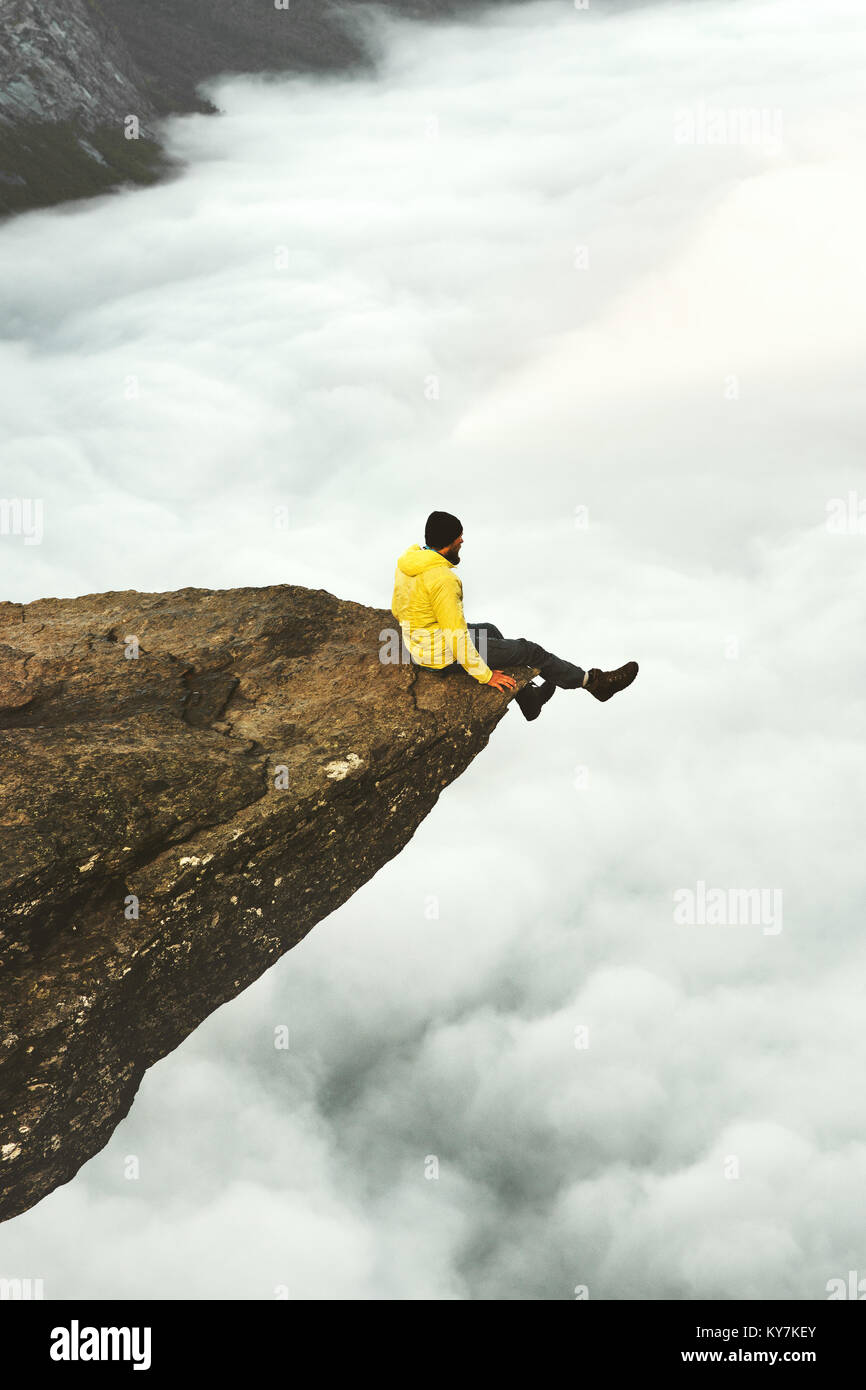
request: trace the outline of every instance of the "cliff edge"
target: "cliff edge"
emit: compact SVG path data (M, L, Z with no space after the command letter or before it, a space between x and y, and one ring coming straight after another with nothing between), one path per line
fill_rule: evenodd
M510 701L459 672L445 678L380 659L382 631L395 629L392 614L293 585L220 591L187 589L171 593L108 593L0 606L0 1086L0 1220L20 1214L67 1180L105 1144L130 1107L146 1067L175 1048L212 1011L244 989L401 850L442 793L485 745ZM522 685L532 672L512 670Z

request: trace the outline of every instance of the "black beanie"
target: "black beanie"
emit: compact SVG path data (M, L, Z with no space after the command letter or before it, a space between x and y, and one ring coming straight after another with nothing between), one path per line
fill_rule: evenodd
M447 546L461 535L463 529L461 521L453 515L443 511L433 511L428 517L425 528L425 544L430 548L437 551Z

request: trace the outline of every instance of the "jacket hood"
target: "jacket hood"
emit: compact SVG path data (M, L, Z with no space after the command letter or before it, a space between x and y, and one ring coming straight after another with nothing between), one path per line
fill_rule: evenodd
M439 553L422 547L416 543L409 547L398 559L397 566L407 576L413 577L430 568L443 565L453 568L452 563Z

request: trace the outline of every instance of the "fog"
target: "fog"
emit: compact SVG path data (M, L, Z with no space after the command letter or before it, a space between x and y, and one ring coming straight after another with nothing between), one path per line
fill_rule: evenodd
M42 544L0 534L2 598L296 582L387 608L395 561L437 507L461 517L466 616L536 640L586 667L641 662L636 684L607 704L561 690L530 727L513 708L465 775L447 789L404 852L257 982L147 1073L128 1119L72 1182L0 1229L0 1275L43 1278L46 1297L433 1299L825 1299L828 1280L866 1271L863 978L866 484L862 466L866 84L855 0L663 4L626 12L543 1L425 25L369 12L376 73L350 77L221 80L206 87L223 114L171 119L165 139L187 167L170 183L19 218L0 228L2 497L43 500ZM675 922L675 893L780 891L779 920Z

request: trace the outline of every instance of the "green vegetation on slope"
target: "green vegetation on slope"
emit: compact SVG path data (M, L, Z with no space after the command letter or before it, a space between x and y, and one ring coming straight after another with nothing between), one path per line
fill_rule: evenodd
M177 167L154 140L127 140L121 130L106 125L93 131L79 131L71 121L55 124L34 122L9 126L0 125L0 216L32 208L49 206L68 199L87 197L106 192L120 183L151 184Z

